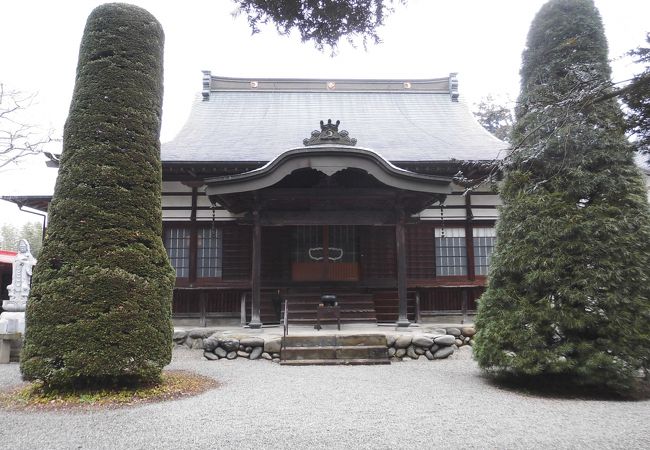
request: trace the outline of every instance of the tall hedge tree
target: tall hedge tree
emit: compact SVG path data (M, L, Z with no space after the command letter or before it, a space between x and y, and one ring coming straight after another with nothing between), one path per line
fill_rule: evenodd
M89 16L82 40L73 97L64 132L63 153L51 208L47 236L34 274L33 287L27 310L26 340L21 358L21 369L25 380L39 379L52 386L155 381L171 358L171 299L174 275L161 240L161 171L159 138L163 85L163 31L157 20L145 10L131 5L114 3L99 6Z
M479 304L475 354L480 366L495 373L529 378L544 377L574 383L625 390L631 387L635 376L650 367L650 216L643 180L633 161L633 152L624 135L625 126L616 100L594 101L603 92L593 93L609 81L610 71L602 21L592 0L551 0L540 9L531 26L521 68L522 84L512 142L521 145L512 155L501 191L504 204L497 227L497 243L492 260L488 287Z

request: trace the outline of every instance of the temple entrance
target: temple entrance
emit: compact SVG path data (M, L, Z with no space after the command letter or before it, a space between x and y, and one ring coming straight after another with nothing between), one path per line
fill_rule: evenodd
M297 226L294 231L293 238L292 269L292 281L356 281L360 280L359 261L359 246L358 227L350 225L319 225L317 226Z

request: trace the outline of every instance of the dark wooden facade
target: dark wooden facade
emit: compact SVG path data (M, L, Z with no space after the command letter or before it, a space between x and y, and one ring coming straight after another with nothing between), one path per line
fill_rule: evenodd
M297 293L351 292L371 295L377 311L377 320L381 322L396 322L399 318L399 302L397 236L395 224L373 225L354 225L357 260L353 263L326 264L304 263L295 260L296 236L300 227L319 228L326 248L328 235L336 225L260 225L260 320L264 323L278 322L277 298L286 298ZM474 229L494 227L494 218L475 219L471 209L478 207L495 211L495 205L485 205L493 194L486 192L473 195L482 199L477 206L472 204L472 195L459 198L444 210L447 220L407 217L404 226L404 248L406 276L407 317L410 321L423 320L437 316L470 314L476 310L476 301L483 291L485 276L475 274L472 237ZM185 227L191 230L190 249L191 259L197 254L197 230L215 227L222 235L222 272L220 277L206 278L197 277L195 264L191 265L188 277L178 278L174 299L174 314L177 319L196 319L202 324L216 323L225 320L244 324L250 322L252 305L253 243L254 224L250 217L229 218L219 217L213 222L210 216L212 208L205 206L201 208L203 193L194 188L185 192L186 203L192 204L188 220L166 220L163 227ZM467 252L465 276L436 276L436 245L435 230L442 227L465 230L465 245ZM228 214L223 207L217 207L216 213ZM180 207L168 207L167 211L181 211ZM432 208L431 214L439 215L439 210Z

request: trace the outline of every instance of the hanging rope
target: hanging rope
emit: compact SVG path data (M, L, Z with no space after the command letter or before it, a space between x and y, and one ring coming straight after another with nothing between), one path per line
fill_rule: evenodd
M214 203L213 202L211 207L212 213L211 232L211 238L215 239L216 237L216 229L215 225L216 221L216 204Z
M440 210L441 230L441 238L446 238L445 234L444 215L444 206L443 202L440 202Z

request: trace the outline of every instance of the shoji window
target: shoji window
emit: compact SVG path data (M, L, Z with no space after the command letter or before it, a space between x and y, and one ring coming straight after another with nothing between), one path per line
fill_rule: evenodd
M221 229L201 228L198 230L197 243L197 278L220 278L222 275L222 236L223 234Z
M475 274L478 275L487 275L492 252L496 241L496 232L494 228L473 228L473 235L474 256Z
M185 278L189 277L189 265L190 243L190 232L189 228L183 227L169 227L165 229L164 238L165 245L169 258L171 264L176 271L176 276L180 278Z
M435 232L436 275L437 276L467 276L467 254L465 238L465 228L445 228L443 237L443 230L436 227Z

